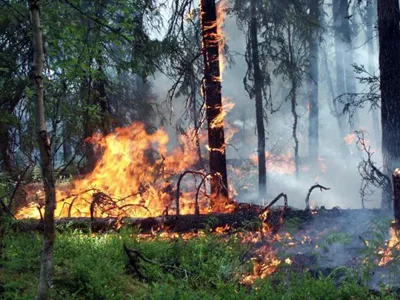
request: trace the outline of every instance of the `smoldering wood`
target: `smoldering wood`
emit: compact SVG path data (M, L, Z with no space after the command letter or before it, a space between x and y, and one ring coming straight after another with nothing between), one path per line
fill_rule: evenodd
M213 124L223 109L222 103L221 86L221 80L219 62L219 45L217 27L216 25L217 17L216 5L215 0L201 0L201 23L203 44L204 70L203 88L204 100L206 106L206 110L208 129L208 133L210 172L213 175L211 179L211 194L217 195L222 194L223 197L228 198L228 186L226 160L225 145L225 139L223 122L217 126L213 128ZM218 183L222 180L222 184ZM220 176L214 175L219 174Z
M343 210L336 208L328 209L312 210L312 214L305 210L298 210L290 208L283 209L279 208L270 210L266 218L261 218L262 207L248 204L239 204L238 208L233 213L212 213L204 215L194 215L166 216L143 218L91 218L87 217L73 218L62 218L55 220L56 224L57 230L61 232L67 228L68 230L75 229L90 232L102 232L119 230L122 228L138 228L140 233L149 234L156 232L187 233L192 232L197 232L201 230L210 230L212 233L216 228L228 226L230 231L237 231L241 230L252 231L259 231L263 222L276 231L281 227L281 223L291 219L300 220L300 223L305 223L324 218L335 218L340 216L350 214L365 213L365 210L359 209L353 209ZM11 226L13 230L22 232L43 231L43 223L39 220L26 220L14 220ZM371 213L376 214L382 213L378 209L374 210L372 208Z

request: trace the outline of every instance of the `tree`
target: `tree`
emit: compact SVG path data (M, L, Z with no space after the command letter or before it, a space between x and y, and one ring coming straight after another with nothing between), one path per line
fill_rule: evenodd
M226 160L224 128L224 123L221 90L221 78L219 62L219 37L217 29L217 14L215 0L201 0L201 21L203 45L204 69L204 78L203 83L208 129L209 155L210 173L212 174L211 183L211 187L212 201L211 206L213 207L217 198L221 197L227 200L229 199Z
M53 250L55 238L55 230L54 213L56 201L55 188L55 180L53 172L53 163L52 165L53 156L50 143L50 138L47 131L44 107L43 64L43 41L40 20L40 1L32 0L28 0L32 25L32 31L34 55L32 77L35 88L35 101L36 117L37 139L40 151L41 165L45 195L44 231L44 238L42 247L40 273L36 299L49 299L49 290L51 285L53 262Z
M374 31L374 25L376 22L377 15L377 11L376 2L373 0L368 0L366 3L366 10L364 16L364 20L366 27L366 34L368 50L368 71L371 75L375 73L374 64L374 40L375 40L373 35ZM381 140L381 133L379 121L379 113L377 109L373 109L372 114L373 126L375 139L378 141Z
M248 59L249 70L251 68L253 72L254 88L254 94L256 110L256 118L258 142L257 152L258 156L258 170L259 192L259 198L265 198L267 190L266 183L267 176L266 171L265 141L263 98L262 92L264 83L263 76L261 72L258 41L257 14L256 0L251 0L251 13L250 11L251 17L249 32L249 44L248 48L251 55L251 60Z
M346 92L345 80L345 63L344 61L345 57L343 40L343 34L346 29L345 22L347 7L348 4L346 0L332 0L333 13L335 50L336 72L336 97L341 95ZM346 136L348 132L345 119L343 115L343 105L336 101L335 104L335 112L337 116L338 120L341 140L343 141L345 136ZM344 143L344 142L341 143L342 149L342 153L345 157L349 153L348 149Z
M265 87L269 84L270 78L267 68L268 53L265 51L268 47L268 40L259 38L261 32L264 28L262 19L268 18L268 12L264 3L259 1L250 0L248 1L235 1L234 10L239 28L242 31L246 34L246 49L245 58L247 65L247 71L243 80L245 89L251 99L255 100L256 129L257 135L258 178L258 187L260 199L265 198L267 191L266 148L265 117L265 107L263 103L265 95ZM246 135L243 127L244 139Z
M318 94L319 72L319 42L319 37L318 33L320 9L319 0L309 0L310 17L317 26L311 29L312 31L310 35L309 48L310 48L309 55L309 68L308 72L309 96L309 155L313 162L316 163L318 159L319 149L319 117Z
M381 114L382 136L382 149L384 173L391 178L391 174L400 164L400 90L400 30L399 26L400 22L399 5L398 0L377 0L378 16L379 50L380 85L381 89ZM384 190L381 207L386 208L390 208L392 199L391 194L391 188Z

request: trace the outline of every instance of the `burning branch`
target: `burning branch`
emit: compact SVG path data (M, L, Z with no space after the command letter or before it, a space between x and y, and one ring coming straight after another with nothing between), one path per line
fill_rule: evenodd
M101 214L103 214L111 211L113 212L117 211L116 217L118 225L120 220L129 214L124 210L129 207L139 207L144 209L150 212L148 208L143 205L139 204L135 204L131 203L120 206L117 203L122 200L116 201L109 196L102 192L97 192L93 194L93 200L90 205L90 216L92 224L92 231L95 231L94 225L95 221L95 217L96 209L100 208ZM115 213L112 214L115 216Z
M330 188L325 187L317 183L317 184L314 185L309 188L311 189L309 189L305 200L306 204L306 210L310 211L310 203L309 205L310 197L312 192L315 188L319 188L321 192L324 190L330 190Z
M264 213L268 211L280 198L283 198L284 200L284 209L287 209L288 205L287 195L286 194L282 192L271 201L268 205L264 207L260 213L260 215L264 215Z
M195 171L187 170L180 175L177 183L176 198L176 216L179 216L180 214L180 185L182 180L185 175L189 174L198 175L202 177L202 180L199 186L198 190L199 190L205 179L205 178L209 175L199 171ZM198 192L196 194L196 211L197 213L199 209L198 206Z

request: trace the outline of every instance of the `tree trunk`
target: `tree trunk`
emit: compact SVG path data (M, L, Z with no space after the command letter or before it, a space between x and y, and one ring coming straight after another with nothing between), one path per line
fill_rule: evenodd
M350 25L348 8L349 4L348 0L341 0L340 8L345 10L339 15L344 16L343 21L343 40L345 49L344 54L344 63L345 75L346 89L346 93L356 93L356 82L353 65L354 64L352 42L352 30ZM349 129L352 133L358 126L359 121L358 116L358 112L356 111L351 121Z
M201 0L201 21L203 44L204 68L204 95L206 106L206 112L208 124L209 157L210 171L213 175L211 179L211 193L212 195L211 206L215 206L215 199L224 198L228 201L228 186L226 160L224 129L224 118L220 117L223 110L221 92L221 81L219 61L219 43L216 20L217 18L215 0Z
M73 155L72 150L71 139L68 133L67 126L67 124L63 124L63 160L65 164L69 163Z
M259 191L259 195L260 199L265 199L267 190L266 185L266 167L265 144L265 134L263 110L262 88L263 82L262 74L260 68L259 56L258 41L257 19L256 0L251 0L251 15L252 15L250 23L250 38L252 57L252 65L254 81L254 88L256 112L256 118L258 142L258 146L257 150L258 154L258 171Z
M336 72L336 97L337 97L345 93L345 80L343 42L343 22L345 17L344 13L347 8L347 1L339 0L332 0L333 8L334 32L335 50ZM345 158L349 154L349 150L344 142L344 139L348 132L345 118L343 115L343 110L344 106L338 102L334 103L337 116L339 123L339 128L340 132L342 153Z
M40 153L43 182L45 193L44 233L44 238L42 247L40 273L36 299L50 299L49 290L51 285L53 262L53 249L55 237L55 225L54 220L55 200L55 180L53 172L52 163L53 157L51 151L50 139L47 132L44 108L43 66L43 42L40 21L40 1L29 0L29 6L32 25L33 42L34 50L33 72L32 72L35 89L35 100L36 118L37 136Z
M398 0L378 0L377 4L378 10L379 53L380 80L381 96L381 114L382 136L382 148L384 172L390 179L392 173L400 164L400 95L400 30L399 25L400 21L399 6ZM381 204L382 208L391 208L391 191L387 190L383 194L382 202Z
M297 135L298 120L298 116L296 110L297 103L296 90L296 84L295 80L292 80L292 86L290 94L291 104L291 111L293 116L293 120L292 135L294 143L294 154L295 168L296 178L299 178L300 161L299 152L299 141Z
M9 132L9 127L6 123L1 124L0 122L0 166L1 166L0 170L10 175L12 174L13 169L12 164L12 160L10 155L9 146L9 139L10 141Z
M198 166L201 170L205 168L204 162L202 156L199 132L201 126L200 121L200 116L197 105L197 95L198 97L197 91L198 85L196 81L196 77L195 72L193 68L191 68L191 95L192 93L191 100L191 111L193 122L195 134L195 141L197 150L198 160Z
M374 0L368 0L367 3L367 10L365 22L366 24L366 32L368 51L368 71L371 75L375 73L374 58L374 38L373 33L374 29L374 25L376 21L376 4ZM377 146L381 140L381 130L380 126L379 113L377 109L372 109L372 117L374 138L376 140Z
M310 43L309 64L310 62L309 71L309 154L312 161L314 165L318 162L319 148L319 120L318 93L319 71L319 54L318 52L319 48L317 28L315 28L310 36ZM314 21L319 24L319 0L312 0L309 5L310 11L310 15L313 20Z

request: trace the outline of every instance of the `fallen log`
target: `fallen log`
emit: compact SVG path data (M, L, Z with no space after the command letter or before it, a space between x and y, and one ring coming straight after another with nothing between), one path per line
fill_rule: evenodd
M263 221L273 231L277 231L286 220L295 218L301 223L310 221L316 218L321 219L327 218L329 219L348 214L353 214L358 212L362 213L362 210L341 210L337 208L314 210L311 215L307 210L297 210L289 208L283 209L272 209L267 213L267 217L260 217L263 207L246 204L241 204L233 213L214 213L199 215L162 216L158 217L140 218L125 218L121 219L113 218L91 218L87 217L77 218L61 218L56 220L56 225L59 231L63 231L67 228L72 229L77 229L89 232L101 232L123 228L130 228L137 227L141 233L151 233L159 230L178 233L196 232L201 230L214 231L218 228L223 227L231 231L245 230L250 231L258 231L262 226ZM12 226L14 230L24 231L41 231L43 226L40 220L29 220L15 220Z

